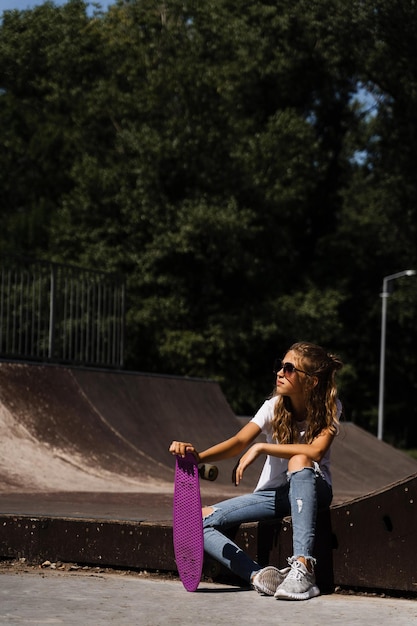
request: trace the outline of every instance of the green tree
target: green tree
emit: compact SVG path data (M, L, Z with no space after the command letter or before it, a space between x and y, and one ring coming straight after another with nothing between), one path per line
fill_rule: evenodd
M379 292L383 276L416 265L416 187L413 168L416 154L414 37L416 14L413 2L312 0L247 3L224 0L196 1L119 0L106 12L87 17L85 3L71 0L62 8L49 3L32 11L7 13L1 26L0 55L0 174L2 182L2 239L7 246L57 260L126 273L128 284L128 368L218 379L236 412L251 412L272 387L272 362L293 340L310 339L340 352L347 363L341 386L348 418L376 431L380 317ZM415 416L414 343L415 291L410 283L398 285L390 300L389 359L393 364L392 392L387 393L387 423L391 436L409 442L417 437L411 418L401 429L394 424L398 411ZM373 95L370 112L360 100L362 93ZM394 359L399 340L408 355Z
M258 393L265 393L265 373L272 363L271 345L285 346L294 333L280 323L280 305L288 294L294 293L293 312L303 290L307 302L313 302L318 291L309 280L320 238L334 229L341 200L339 186L343 184L348 162L343 152L344 135L354 120L349 101L356 87L351 73L342 74L340 64L351 68L352 35L345 25L346 11L340 2L261 4L236 11L236 5L228 2L191 2L186 5L172 1L157 9L153 2L117 3L99 24L108 76L104 87L95 84L90 100L100 112L101 124L113 133L113 145L109 145L103 159L99 132L73 169L74 188L63 199L52 228L55 254L89 264L95 263L128 272L132 305L129 318L134 339L128 361L135 367L219 378L238 410L249 411ZM323 322L313 313L307 329L319 338ZM333 274L324 273L323 289L334 293ZM341 298L332 298L334 319ZM323 20L326 10L336 21Z
M49 225L63 195L72 188L71 169L75 158L89 142L90 125L80 124L80 112L86 108L85 100L90 82L101 74L101 59L93 21L86 16L86 4L80 0L73 0L59 9L49 2L30 11L13 11L4 13L0 41L0 114L2 130L0 144L0 194L3 246L12 251L42 255L49 250Z
M348 392L353 414L357 422L376 431L379 361L380 317L381 303L378 297L384 276L406 269L417 268L416 226L417 216L415 168L417 145L417 127L413 111L416 105L417 81L416 45L414 34L417 23L417 8L414 2L375 1L370 3L357 2L354 8L358 15L361 31L358 76L367 96L364 104L358 111L363 119L352 139L351 152L361 155L354 163L349 183L343 193L343 207L336 236L329 242L338 268L343 259L349 259L349 274L344 278L348 296L345 309L341 311L343 323L356 347L355 361L368 362L364 376L359 373L352 379ZM417 441L416 414L417 388L414 373L417 364L413 347L416 341L414 318L417 304L417 292L414 279L395 282L394 291L389 300L387 334L387 363L389 367L386 378L385 405L386 436L397 443L412 445Z

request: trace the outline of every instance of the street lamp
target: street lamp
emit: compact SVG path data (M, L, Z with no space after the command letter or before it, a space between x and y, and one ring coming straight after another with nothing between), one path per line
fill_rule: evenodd
M387 299L390 294L388 290L388 282L406 276L412 276L416 274L416 270L406 270L384 277L383 282L382 292L380 295L382 299L381 335L380 360L380 370L379 393L378 420L378 431L377 435L378 439L383 440L384 400L384 386L385 364L386 323Z

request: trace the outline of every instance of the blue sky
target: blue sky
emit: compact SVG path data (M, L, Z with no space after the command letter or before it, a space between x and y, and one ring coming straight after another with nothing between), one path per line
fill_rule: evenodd
M0 0L0 16L4 10L10 10L15 9L20 10L24 10L28 9L44 4L45 0ZM113 4L115 0L97 0L97 5L99 3L104 10L108 5ZM53 0L54 4L59 5L65 4L67 0ZM87 0L87 2L91 2L91 0Z

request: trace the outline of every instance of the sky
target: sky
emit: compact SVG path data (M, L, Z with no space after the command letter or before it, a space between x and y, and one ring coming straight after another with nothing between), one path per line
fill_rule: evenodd
M23 10L30 9L36 6L44 4L45 0L0 0L0 16L4 10L14 10L12 9ZM85 0L88 2L96 1L97 4L100 4L103 9L104 9L109 5L114 3L114 0ZM65 4L67 0L51 0L57 5L61 5Z

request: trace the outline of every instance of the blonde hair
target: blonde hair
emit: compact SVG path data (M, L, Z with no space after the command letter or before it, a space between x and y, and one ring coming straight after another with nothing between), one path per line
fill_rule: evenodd
M305 442L310 443L325 429L329 429L331 433L336 433L338 428L337 403L337 389L335 381L336 372L342 368L343 364L338 356L327 352L323 347L307 342L297 342L287 350L295 352L299 360L297 366L309 374L297 373L304 378L304 392L307 417L307 423L305 437ZM293 417L290 398L285 396L278 396L274 409L274 416L272 422L274 436L279 443L294 443L298 441L298 431Z

